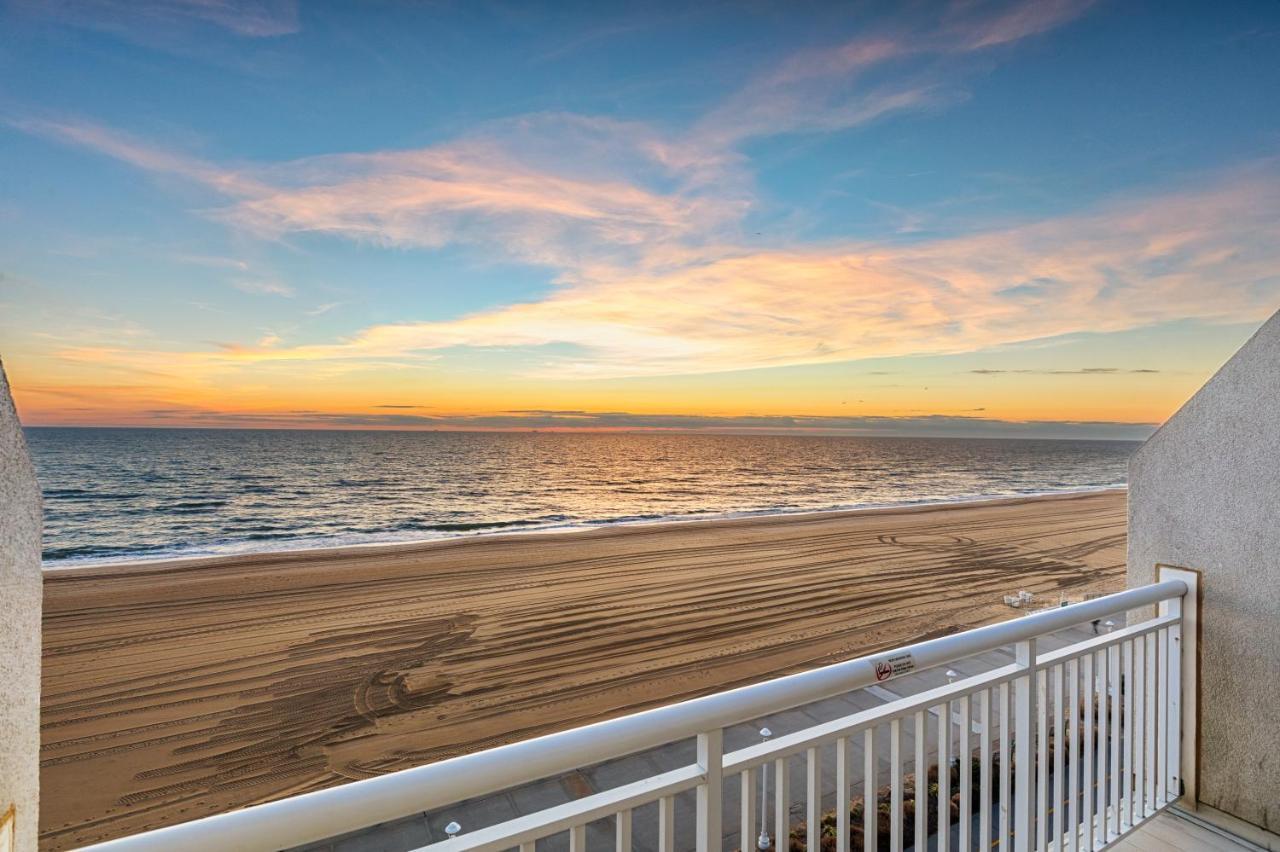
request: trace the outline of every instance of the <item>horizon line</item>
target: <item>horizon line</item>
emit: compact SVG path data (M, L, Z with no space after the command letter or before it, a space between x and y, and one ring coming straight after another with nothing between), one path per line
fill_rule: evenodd
M397 426L233 426L190 425L24 424L22 430L39 429L193 431L331 432L501 434L662 434L746 437L759 436L784 437L898 438L954 440L1023 440L1144 442L1146 438L1128 437L1009 434L929 434L913 431L896 432L880 431L859 432L850 430L790 428L749 428L613 427L590 427L462 428L446 426L426 427ZM1116 422L1099 425L1157 429L1159 424ZM1025 421L1029 425L1056 421Z

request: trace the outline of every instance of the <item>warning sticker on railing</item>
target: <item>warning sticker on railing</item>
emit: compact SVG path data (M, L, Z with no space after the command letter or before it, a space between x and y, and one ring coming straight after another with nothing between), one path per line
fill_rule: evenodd
M875 676L877 681L882 681L914 671L915 667L914 660L910 652L898 652L873 661Z

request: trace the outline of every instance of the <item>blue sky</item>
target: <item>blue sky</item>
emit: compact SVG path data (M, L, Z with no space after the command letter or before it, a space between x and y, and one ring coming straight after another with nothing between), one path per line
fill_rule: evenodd
M234 2L227 0L21 2L0 11L0 343L27 422L136 424L163 422L244 425L371 423L390 398L422 400L424 423L456 428L531 409L695 418L861 417L908 426L923 415L975 429L1141 434L1171 412L1278 304L1280 10L1272 3L969 2L660 5Z

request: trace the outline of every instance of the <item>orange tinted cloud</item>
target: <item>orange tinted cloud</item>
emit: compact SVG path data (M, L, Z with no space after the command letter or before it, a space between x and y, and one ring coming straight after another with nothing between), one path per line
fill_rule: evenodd
M251 346L216 352L149 352L136 349L63 349L63 357L151 370L180 369L198 375L267 362L415 362L451 347L557 347L556 354L529 353L523 373L548 378L597 378L700 373L909 355L955 353L1082 331L1107 332L1189 317L1221 322L1258 320L1274 309L1277 291L1265 285L1280 264L1280 177L1261 170L1214 187L1119 204L1087 214L963 237L904 245L840 245L814 249L745 250L722 246L636 267L592 265L540 300L504 306L451 320L374 325L332 344Z

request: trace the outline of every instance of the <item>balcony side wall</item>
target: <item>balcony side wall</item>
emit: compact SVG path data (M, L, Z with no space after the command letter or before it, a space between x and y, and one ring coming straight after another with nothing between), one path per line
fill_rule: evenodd
M41 497L4 372L0 364L0 816L15 807L16 850L32 852L37 848L40 726L40 690L42 584L40 558L41 538Z
M1154 581L1156 564L1181 566L1202 572L1198 801L1270 832L1280 833L1280 690L1280 317L1278 313L1131 459L1129 470L1129 524L1128 579L1131 586Z

